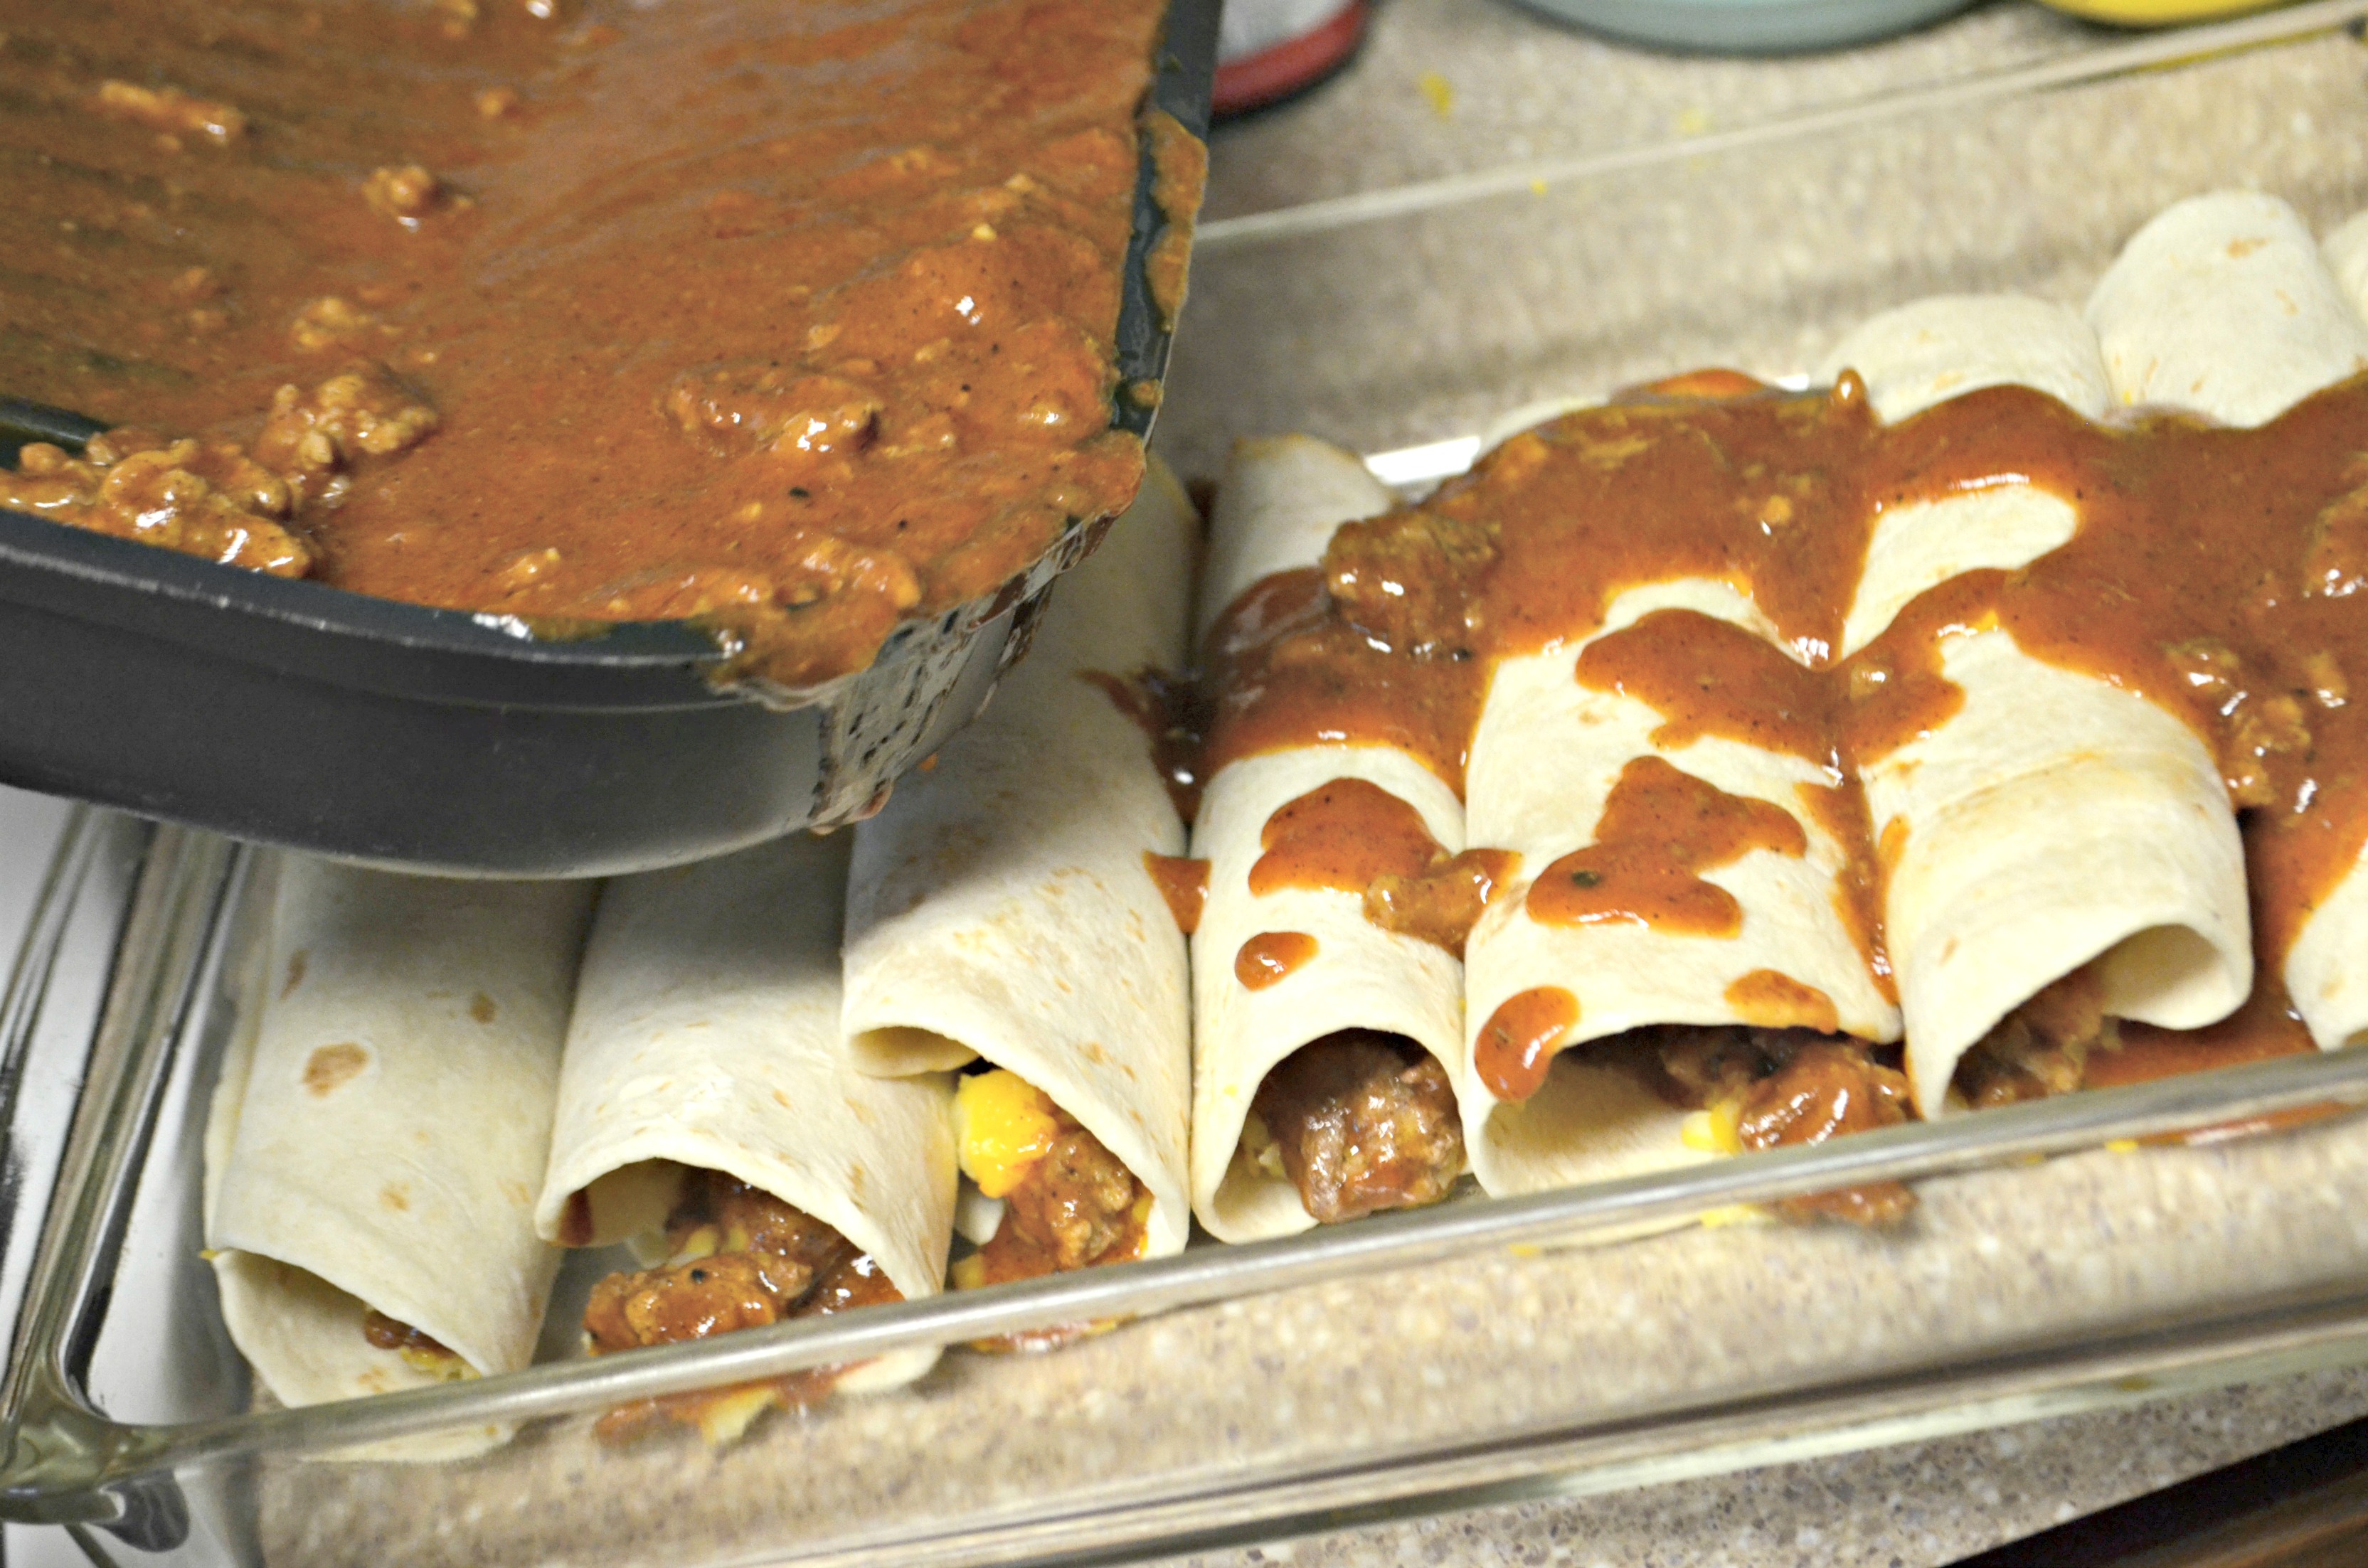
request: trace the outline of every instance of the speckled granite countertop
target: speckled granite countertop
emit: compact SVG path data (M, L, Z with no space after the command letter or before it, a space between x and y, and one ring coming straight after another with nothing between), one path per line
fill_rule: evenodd
M1201 260L1158 444L1187 474L1213 474L1234 436L1304 427L1369 451L1464 434L1520 403L1715 360L1775 373L1796 368L1867 311L1944 288L2014 286L2076 301L2123 236L2157 206L2220 183L2256 184L2284 195L2323 223L2368 202L2361 50L2335 38L2165 78L2112 84L1947 119L1909 119L1872 136L1813 140L1292 242L1211 253ZM1189 1559L1194 1568L1505 1562L1633 1568L1919 1568L1947 1562L2368 1414L2368 1371L2336 1371L1655 1488L1516 1505ZM1647 55L1554 27L1495 0L1386 0L1364 52L1342 77L1306 98L1217 134L1207 215L1228 218L1527 160L1645 145L2108 45L2112 39L2032 6L1996 4L1910 39L1822 58L1768 62Z
M1300 1568L1380 1568L1380 1564L1569 1564L1573 1568L1935 1568L2368 1414L2368 1370L2321 1372L2203 1395L1570 1501L1530 1503L1338 1533L1180 1561L1190 1568L1247 1568L1287 1562Z

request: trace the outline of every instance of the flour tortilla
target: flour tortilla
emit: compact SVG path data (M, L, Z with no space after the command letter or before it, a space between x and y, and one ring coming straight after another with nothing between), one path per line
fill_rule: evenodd
M847 837L796 835L712 861L612 881L605 890L586 955L560 1082L551 1157L533 1217L543 1237L558 1240L571 1197L587 1195L592 1245L636 1240L649 1252L690 1169L723 1171L824 1221L872 1257L907 1300L936 1294L943 1282L957 1180L949 1081L941 1073L887 1082L854 1072L843 1048L837 948L848 855ZM880 1358L851 1372L838 1386L854 1392L911 1381L936 1360L925 1348Z
M2320 248L2322 260L2355 314L2368 320L2368 210L2353 215L2327 236Z
M529 1363L560 1255L535 1235L532 1197L545 1160L569 1002L591 889L587 883L465 881L401 875L290 855L280 865L254 1039L234 1050L211 1111L206 1229L228 1330L265 1385L283 1404L300 1405L430 1384L437 1380L363 1338L364 1317L372 1308L421 1330L487 1376ZM384 1457L442 1458L479 1451L505 1434L488 1427L383 1445Z
M1566 1048L1645 1026L1762 1023L1726 999L1728 987L1752 971L1772 970L1830 998L1839 1031L1881 1043L1899 1037L1899 1013L1881 993L1835 897L1850 852L1804 810L1799 788L1835 782L1823 765L1713 735L1668 749L1651 741L1664 716L1639 699L1580 685L1573 670L1585 643L1502 661L1495 669L1474 740L1466 791L1471 841L1519 852L1522 865L1514 895L1491 903L1468 945L1465 1045L1457 1088L1474 1174L1491 1194L1520 1193L1679 1165L1708 1157L1681 1140L1685 1112L1666 1106L1623 1074L1558 1056L1543 1088L1523 1103L1498 1102L1479 1076L1469 1049L1501 1003L1532 987L1557 986L1577 998L1579 1016L1560 1044ZM1551 926L1530 918L1525 904L1529 883L1556 858L1590 844L1611 790L1630 760L1653 754L1730 793L1770 801L1801 822L1808 849L1800 858L1759 849L1704 875L1742 904L1743 927L1732 939L1678 934L1628 923ZM1748 600L1725 583L1683 579L1629 590L1615 601L1598 637L1620 631L1656 609L1683 608L1726 620L1776 642L1774 630Z
M1316 565L1338 523L1387 512L1396 498L1354 454L1307 435L1237 440L1215 503L1210 549L1197 604L1196 637L1203 639L1221 614L1252 585L1269 575Z
M1964 706L1943 724L1860 770L1878 842L1891 834L1898 854L1886 881L1885 926L1905 1019L1908 1074L1922 1115L1940 1116L1958 1059L2006 1014L2073 968L2098 960L2106 1015L2175 1028L2198 1028L2232 1012L2250 992L2252 964L2241 845L2219 773L2204 745L2181 720L2140 696L2031 657L1995 627L1946 640L1941 669L1964 692Z
M2166 210L2135 235L2091 294L2085 312L2101 343L2115 397L2123 405L2154 405L2188 410L2237 427L2262 425L2315 392L2368 369L2368 329L2329 271L2306 227L2285 202L2255 191L2225 191L2184 200Z
M2240 845L2222 784L2203 745L2180 719L2137 696L2027 656L2003 630L1952 637L1942 649L1943 669L1966 695L1964 709L1931 733L1860 768L1878 843L1889 828L1897 859L1886 880L1885 931L1902 1002L1910 1081L1923 1114L1941 1115L1957 1061L2005 1014L2080 963L2099 960L2108 1014L2175 1028L2201 1027L2235 1008L2250 987L2251 964ZM1981 385L2027 384L2096 419L2124 398L2093 332L2067 310L2021 298L1955 296L1922 301L1878 316L1849 335L1827 362L1859 369L1884 417L1897 421ZM2069 499L2015 485L1888 509L1879 519L1842 637L1845 655L1873 641L1917 595L1967 570L2019 568L2071 539L2079 519ZM2107 312L2125 358L2139 347L2127 324L2156 309L2155 284L2123 269Z
M1409 1038L1454 1074L1462 1055L1463 964L1436 944L1386 931L1364 918L1362 892L1290 887L1255 895L1248 887L1266 821L1282 805L1336 780L1352 778L1374 784L1417 810L1433 838L1451 854L1464 848L1463 811L1452 790L1415 758L1389 747L1300 747L1246 758L1228 766L1210 783L1195 829L1194 850L1210 861L1210 894L1192 949L1197 1045L1192 1162L1194 1204L1205 1228L1224 1241L1244 1241L1295 1233L1315 1225L1292 1183L1263 1169L1241 1153L1242 1133L1255 1095L1269 1073L1304 1045L1346 1028L1372 1029ZM1234 969L1242 944L1265 932L1304 932L1317 942L1315 956L1275 984L1255 991L1244 986Z
M1360 892L1290 888L1255 896L1247 884L1265 824L1278 808L1332 781L1349 778L1373 783L1416 808L1440 846L1452 854L1464 847L1463 810L1452 789L1415 757L1386 746L1339 745L1294 748L1235 760L1209 781L1192 833L1193 853L1210 862L1208 901L1191 947L1195 1028L1191 1179L1193 1208L1209 1232L1225 1241L1245 1241L1304 1231L1315 1223L1290 1182L1260 1167L1241 1152L1242 1134L1251 1103L1266 1074L1300 1047L1344 1028L1368 1028L1410 1038L1453 1073L1462 1053L1462 965L1453 955L1429 943L1390 933L1364 919ZM1258 577L1315 565L1338 524L1387 510L1395 498L1344 450L1304 437L1237 444L1216 504L1209 604L1228 604ZM1245 940L1268 931L1301 931L1317 939L1316 956L1276 984L1252 992L1235 975L1235 959Z
M2045 392L2089 419L2100 418L2111 405L2112 392L2095 335L2077 313L2063 306L2017 296L1958 296L1930 298L1881 313L1850 333L1827 358L1818 374L1827 381L1853 369L1864 380L1874 412L1895 425L1946 400L1987 387L2015 383ZM1865 566L1845 621L1839 654L1845 657L1874 640L1916 596L1966 571L2018 568L2067 541L2077 529L2078 515L2067 500L2028 486L2011 486L1887 507L1876 521Z
M934 769L906 777L885 811L857 831L848 904L844 1025L856 1065L879 1075L939 1071L980 1056L1040 1087L1133 1172L1152 1196L1145 1256L1180 1252L1190 1230L1185 1176L1191 1050L1186 943L1144 857L1181 854L1185 836L1144 733L1088 676L1131 676L1146 667L1181 668L1195 525L1190 505L1166 468L1156 463L1140 497L1092 557L1060 585L1030 654L989 711L944 749Z
M2368 1038L2368 969L2361 959L2368 950L2368 857L2362 858L2305 921L2283 960L2283 977L2317 1044L2334 1050ZM2225 345L2245 380L2271 379L2294 385L2299 396L2344 378L2341 364L2295 353L2284 341L2273 340ZM2368 321L2368 212L2359 213L2336 229L2321 247L2321 259L2354 317ZM2199 405L2197 411L2219 416L2220 409Z
M2044 392L2089 419L2101 418L2111 404L2111 389L2095 335L2075 312L2060 304L2016 295L1950 295L1927 298L1877 314L1855 328L1828 354L1816 373L1820 382L1833 382L1845 369L1859 371L1874 411L1884 423L1897 424L1940 403L1990 386L2015 384Z

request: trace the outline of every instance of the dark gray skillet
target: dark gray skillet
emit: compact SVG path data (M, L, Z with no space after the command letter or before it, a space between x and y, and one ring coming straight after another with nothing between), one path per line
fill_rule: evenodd
M908 766L937 749L984 706L1000 672L1022 654L1057 575L1087 553L1099 530L1087 523L997 593L896 631L870 667L807 705L783 710L707 684L720 653L707 637L682 622L627 623L589 641L538 642L489 618L364 597L313 583L281 580L0 510L0 781L340 857L454 873L529 876L612 874L707 857L799 828L857 820ZM1198 135L1206 135L1219 0L1171 0L1152 97ZM1147 159L1136 195L1116 350L1122 381L1159 381L1170 345L1144 281L1144 258L1163 228ZM78 447L99 426L63 412L0 398L0 463L34 438ZM1147 437L1153 410L1120 396L1112 423Z

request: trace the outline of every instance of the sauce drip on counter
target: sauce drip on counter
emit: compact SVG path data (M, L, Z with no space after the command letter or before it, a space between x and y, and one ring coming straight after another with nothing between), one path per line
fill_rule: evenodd
M1525 903L1530 917L1547 924L1629 923L1701 936L1733 937L1742 928L1743 910L1734 894L1701 876L1761 849L1796 858L1806 854L1807 839L1797 819L1769 801L1728 793L1649 754L1628 761L1610 793L1591 846L1553 861L1529 887Z
M2275 975L2302 923L2357 859L2368 833L2368 726L2347 685L2368 660L2368 378L2329 388L2259 429L2217 428L2178 415L2139 415L2100 426L2029 388L1989 387L1884 427L1852 374L1828 391L1788 393L1726 372L1703 372L1646 388L1513 437L1424 501L1338 529L1319 570L1277 574L1241 595L1212 634L1208 774L1238 756L1300 745L1380 744L1410 752L1458 790L1488 676L1499 660L1588 642L1625 590L1681 578L1725 583L1752 601L1774 639L1691 610L1658 610L1585 647L1576 678L1636 697L1663 715L1656 741L1678 755L1701 736L1727 737L1817 762L1834 781L1800 790L1803 815L1736 813L1736 843L1801 853L1801 819L1817 824L1849 857L1835 898L1879 985L1892 988L1879 916L1884 876L1903 847L1899 824L1870 823L1855 769L1946 722L1964 702L1941 659L1950 638L2002 627L2029 655L2149 697L2188 722L2218 762L2243 826L2260 973ZM1923 595L1852 657L1836 657L1875 526L1897 507L2021 483L2074 506L2080 520L2072 540L2016 571L1970 571ZM1708 839L1667 833L1610 809L1595 846L1544 869L1530 894L1531 913L1551 919L1658 918L1690 930L1733 932L1737 912L1698 875ZM2213 1061L2244 1060L2296 1040L2282 1009L2258 1006L2180 1048ZM1518 1065L1542 1030L1512 1018L1484 1032L1483 1050L1505 1086L1543 1078Z
M1205 905L1209 886L1210 863L1204 859L1167 856L1145 850L1143 857L1145 869L1161 893L1179 931L1188 936L1197 931Z
M827 0L790 9L749 0L658 7L606 0L547 6L201 0L163 14L120 0L33 0L12 14L0 65L0 119L17 159L0 214L0 386L128 427L99 458L0 483L12 506L377 596L520 618L703 618L741 644L740 670L799 687L863 666L895 623L992 591L1080 522L1122 509L1142 474L1140 443L1110 428L1121 276L1145 148L1167 224L1150 275L1161 309L1178 305L1205 150L1164 116L1138 126L1163 8L1157 0Z
M1234 967L1236 978L1247 990L1260 991L1275 985L1313 960L1320 949L1316 937L1304 932L1263 932L1247 938L1237 951Z

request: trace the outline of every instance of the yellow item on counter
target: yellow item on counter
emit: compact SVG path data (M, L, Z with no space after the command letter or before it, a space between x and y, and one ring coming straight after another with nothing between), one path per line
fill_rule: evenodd
M2054 8L2089 19L2122 26L2144 28L2173 26L2209 19L2222 18L2270 8L2286 0L2042 0Z
M958 1080L954 1109L960 1168L986 1198L1002 1199L1051 1148L1062 1131L1051 1098L1016 1074L997 1068L985 1074L966 1075Z

